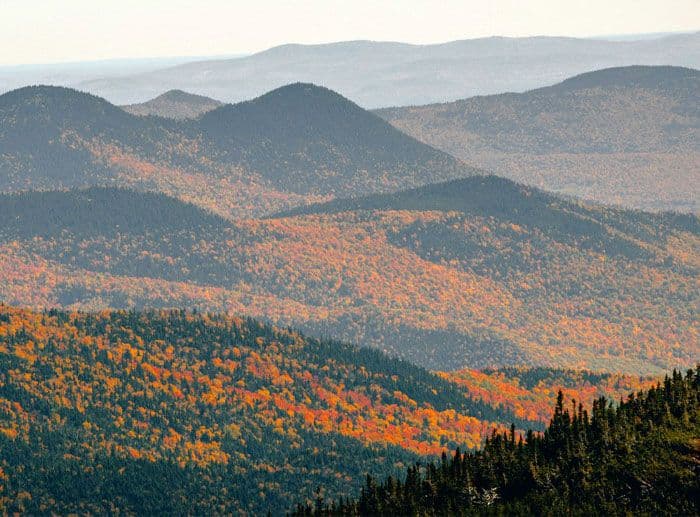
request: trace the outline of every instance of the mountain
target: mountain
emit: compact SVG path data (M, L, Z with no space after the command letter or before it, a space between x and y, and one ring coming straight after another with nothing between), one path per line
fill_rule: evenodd
M593 206L566 200L499 177L474 177L402 192L309 206L295 214L233 222L163 195L102 188L56 192L33 192L0 196L0 251L1 301L21 306L100 310L106 308L185 307L250 315L309 333L375 347L434 370L528 365L653 375L673 366L690 367L698 357L697 282L700 259L700 221L692 215L646 213Z
M274 88L300 81L322 85L338 92L366 108L445 102L472 96L534 89L588 71L617 66L662 64L700 68L700 32L633 41L612 41L555 37L506 38L502 37L481 38L430 45L414 45L390 42L353 41L316 45L283 45L243 58L201 61L117 78L98 78L77 83L75 87L97 94L119 104L140 102L171 89L180 89L228 102L237 102L254 98Z
M458 450L450 458L444 453L440 461L414 465L398 480L391 476L381 482L368 475L358 499L327 502L320 496L313 501L299 504L293 516L399 515L543 515L674 514L693 515L700 511L700 492L697 482L697 464L700 457L696 438L700 430L700 368L685 375L675 371L660 386L631 395L617 406L604 398L595 401L591 413L574 404L570 412L560 392L550 425L543 434L528 433L525 439L512 428L511 433L494 434L480 451L465 454Z
M378 110L378 114L402 130L469 163L509 178L557 192L597 201L645 209L699 212L700 192L697 181L700 159L700 70L663 66L633 66L600 70L570 78L556 85L523 93L476 97L445 104Z
M383 120L330 90L307 84L297 83L272 91L253 101L223 107L203 115L198 124L206 138L219 150L220 159L244 164L270 181L279 189L320 196L329 195L344 197L370 191L396 190L411 185L430 183L437 178L465 175L473 171L450 157L394 129Z
M204 113L220 107L223 103L207 97L192 94L178 90L171 90L143 103L120 106L126 111L134 115L143 116L157 116L174 119L185 119L196 118Z
M286 86L249 102L216 108L195 120L180 121L134 116L100 98L70 89L54 87L28 87L0 95L0 191L69 188L75 186L108 185L163 192L201 205L228 217L251 217L319 200L389 191L471 174L473 170L453 158L399 132L388 123L329 90L305 83Z
M9 91L29 85L46 84L57 86L68 86L99 78L105 79L113 77L144 73L195 61L200 61L206 58L210 59L214 56L191 57L163 57L124 59L112 59L92 61L12 65L0 65L0 93L5 93ZM235 56L218 56L220 58Z

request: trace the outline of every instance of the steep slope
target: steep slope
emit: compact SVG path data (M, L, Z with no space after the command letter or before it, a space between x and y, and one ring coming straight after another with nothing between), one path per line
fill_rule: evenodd
M221 106L222 102L206 97L188 93L180 90L170 90L150 100L143 103L121 106L122 109L134 115L141 116L157 116L168 118L181 120L195 118L205 113Z
M640 64L700 67L699 33L693 33L636 41L611 41L554 37L507 38L501 37L482 38L430 45L414 45L390 42L353 41L316 45L283 45L244 58L201 61L145 73L81 82L78 87L119 103L141 102L167 90L176 88L229 102L251 99L279 86L299 81L318 84L335 90L366 108L443 102L472 96L533 89L585 72L608 67Z
M595 71L571 78L559 84L524 93L471 98L446 104L379 110L378 114L403 131L475 165L509 178L555 191L607 203L616 203L643 209L698 211L700 163L700 70L660 66L645 67L635 66Z
M700 224L695 216L643 213L580 205L495 177L476 177L405 192L310 207L304 215L232 223L170 198L108 189L55 193L33 193L0 197L0 215L6 223L0 230L1 269L0 300L19 305L101 309L107 307L192 307L248 314L324 336L371 345L432 369L451 370L488 366L535 365L639 373L692 364L698 354L697 286L700 249ZM89 200L83 210L74 207Z
M29 87L0 95L0 191L11 191L97 185L121 186L166 193L201 205L228 217L248 217L319 200L393 190L470 174L472 170L449 156L403 134L375 115L367 112L338 95L313 85L288 85L247 104L220 107L193 121L177 121L160 118L133 116L99 98L65 88Z

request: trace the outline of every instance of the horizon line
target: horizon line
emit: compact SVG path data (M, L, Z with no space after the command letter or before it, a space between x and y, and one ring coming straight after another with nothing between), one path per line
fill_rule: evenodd
M44 62L6 63L0 63L0 69L61 66L83 66L90 65L128 63L171 60L180 62L165 66L174 66L193 62L243 58L266 52L270 50L287 46L302 46L306 47L353 43L373 43L396 44L411 46L437 46L460 42L493 39L521 39L542 38L605 41L617 43L626 43L642 41L649 41L682 35L688 35L700 32L700 28L695 30L673 31L662 31L635 33L627 33L579 36L536 34L524 36L495 35L466 38L428 43L415 43L402 41L371 39L353 39L310 43L288 42L252 51L228 52L217 54L176 55L90 58L82 60L72 59Z

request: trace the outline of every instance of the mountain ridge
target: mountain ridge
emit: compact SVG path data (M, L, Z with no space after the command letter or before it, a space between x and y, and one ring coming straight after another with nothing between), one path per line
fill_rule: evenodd
M358 209L357 204L326 214L311 206L309 214L258 220L229 221L163 195L102 188L89 191L41 192L0 196L0 213L7 224L0 229L0 251L6 259L0 266L0 300L19 305L91 309L189 306L204 311L230 311L301 329L309 335L333 336L349 342L372 346L434 370L524 365L556 367L579 365L593 370L656 373L670 366L687 366L697 354L697 317L692 310L698 295L693 289L700 265L700 224L695 216L624 211L572 202L499 178L474 177L461 183L485 186L469 189L473 204L451 183L424 188L422 198L411 192L384 196L394 201Z
M74 90L49 86L24 88L0 96L0 153L5 158L0 164L0 190L52 189L96 185L108 185L159 191L196 203L230 217L248 217L307 202L376 191L386 191L474 173L467 165L400 132L385 121L332 91L308 84L280 88L259 99L236 105L219 107L194 120L179 120L134 116L100 98Z
M579 73L611 66L666 63L674 65L700 67L700 53L697 49L698 33L673 35L660 39L623 42L576 38L537 37L527 38L484 38L430 45L414 45L390 42L340 42L318 45L290 45L272 48L241 59L196 62L126 78L86 81L78 85L120 103L139 102L170 89L177 88L229 102L237 102L253 98L284 84L298 81L311 82L331 88L366 108L443 102L477 95L526 90L553 83Z
M675 67L645 67L636 66L599 70L570 78L558 84L525 92L469 98L449 103L383 109L375 112L402 130L475 166L518 181L556 192L608 204L620 204L633 208L697 212L700 193L694 179L698 172L700 129L700 72L694 69Z

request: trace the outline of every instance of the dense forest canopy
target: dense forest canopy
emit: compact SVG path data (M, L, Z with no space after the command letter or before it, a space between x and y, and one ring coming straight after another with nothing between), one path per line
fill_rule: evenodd
M222 105L193 120L173 120L160 117L134 116L98 97L67 88L44 86L25 87L0 96L0 191L9 192L32 189L47 190L91 186L118 186L165 193L198 204L227 217L252 217L319 200L395 190L470 175L475 170L448 155L404 134L376 115L366 111L332 91L309 84L296 83L279 88L259 98L234 105Z
M0 304L0 508L9 512L105 513L116 510L152 513L282 513L298 498L312 498L319 484L330 499L356 494L366 473L379 477L399 474L406 466L445 450L478 448L493 429L505 431L512 421L520 429L543 429L558 385L577 397L606 394L615 398L652 380L619 376L587 377L579 372L528 370L462 374L455 381L371 349L304 337L298 332L230 316L169 311L36 312ZM522 393L518 385L538 383L536 400ZM498 384L501 395L483 393L490 383Z
M325 484L333 495L347 494L364 472L388 474L426 454L434 454L449 446L477 447L489 429L513 418L522 427L540 424L517 418L510 410L473 399L461 387L420 368L369 349L361 349L336 342L308 339L297 333L238 318L170 312L38 313L0 305L0 464L3 491L0 504L5 510L31 513L107 512L116 508L138 512L177 513L242 512L257 514L268 508L280 513L299 493L311 496L317 484Z
M84 83L94 89L159 84L189 70L193 82L234 81L242 63L247 72L235 95L272 80L276 89L233 105L173 88L147 102L119 107L97 96L61 86L27 86L0 95L0 515L291 515L301 517L528 515L700 515L700 182L700 70L669 66L625 66L584 73L549 87L435 104L368 111L327 87L283 79L295 65L294 80L322 77L322 84L364 83L365 95L425 96L425 81L443 83L470 62L475 85L508 81L503 74L475 74L473 70L522 69L518 81L567 76L565 61L578 52L577 68L613 49L611 67L638 53L646 63L671 45L693 62L699 33L631 42L558 38L494 38L421 46L360 41L326 45L288 45L238 59L195 63L151 73ZM80 75L80 70L126 66L78 63L52 67ZM44 74L32 68L16 72L25 77ZM318 76L317 63L334 64Z
M528 432L525 438L514 429L501 433L494 432L481 450L473 453L457 451L449 457L444 452L440 461L416 464L398 479L392 476L380 481L368 474L359 498L327 502L320 491L313 503L300 504L294 514L299 516L412 515L430 516L505 515L696 515L700 510L700 371L699 367L684 374L675 371L660 384L647 391L631 394L619 406L603 397L595 400L590 413L574 400L570 410L560 391L550 424L543 434Z

